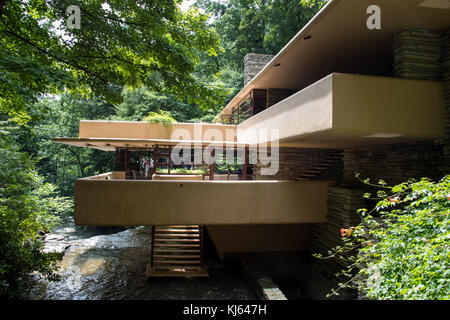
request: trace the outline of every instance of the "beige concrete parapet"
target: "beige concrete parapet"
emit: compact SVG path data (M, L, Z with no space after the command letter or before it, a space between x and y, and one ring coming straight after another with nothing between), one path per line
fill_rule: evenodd
M170 174L172 175L166 174L153 174L152 176L152 180L186 180L190 181L195 180L193 181L203 180L203 175L186 175Z
M333 182L327 181L290 182L286 181L165 181L131 180L80 179L75 182L75 221L78 225L107 226L171 225L176 224L221 225L266 224L321 223L326 221L327 209L328 188Z
M276 141L270 133L272 129L278 132L279 145L284 147L329 148L361 147L369 145L432 140L444 135L444 114L443 83L438 81L429 81L347 74L332 74L238 125L237 135L239 143L262 143ZM260 131L268 133L266 138L260 135L256 136Z
M170 140L191 140L199 141L206 140L215 140L235 142L236 140L235 134L236 126L232 125L213 124L205 123L175 123L166 126L160 123L151 123L140 121L119 121L81 120L79 128L79 138L91 138L136 139ZM214 139L214 134L221 139L216 138ZM180 134L184 136L180 138Z

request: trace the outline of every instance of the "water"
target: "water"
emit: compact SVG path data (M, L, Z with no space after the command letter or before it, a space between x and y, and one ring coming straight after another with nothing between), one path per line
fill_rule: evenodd
M96 228L76 227L70 217L53 233L46 236L46 250L62 252L64 256L59 264L59 272L63 280L56 282L48 282L39 278L30 299L68 300L92 300L105 299L110 300L123 299L142 300L149 299L153 300L192 299L196 300L211 299L225 300L232 299L239 300L258 299L251 287L242 276L237 261L221 261L213 248L206 246L205 261L210 276L206 278L145 278L145 270L150 258L151 227L140 227L126 230L115 228L104 229Z

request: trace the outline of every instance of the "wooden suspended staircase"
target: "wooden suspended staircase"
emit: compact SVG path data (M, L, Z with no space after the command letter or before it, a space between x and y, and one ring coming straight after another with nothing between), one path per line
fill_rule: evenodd
M301 173L295 180L302 181L308 181L313 180L317 177L324 172L337 165L342 161L343 156L343 152L340 150L336 150L318 164L311 167Z
M207 277L208 273L206 268L203 263L202 251L203 247L203 231L201 226L195 225L177 225L175 226L156 226L152 228L152 246L150 263L147 267L146 274L147 277Z

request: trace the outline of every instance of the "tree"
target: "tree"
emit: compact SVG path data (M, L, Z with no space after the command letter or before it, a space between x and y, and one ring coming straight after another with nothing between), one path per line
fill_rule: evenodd
M57 279L55 272L57 256L42 252L43 244L39 232L48 232L57 221L59 216L69 211L72 203L65 198L58 197L56 188L52 185L44 182L43 177L39 175L35 169L35 161L26 153L20 151L16 144L4 136L6 130L3 126L0 141L0 259L0 298L11 298L24 297L30 284L29 274L35 270L51 280Z
M168 111L178 122L187 122L191 119L203 116L205 112L196 105L186 103L177 99L170 95L165 95L156 93L145 88L141 88L133 90L126 88L123 93L123 102L116 107L116 111L117 115L114 119L121 120L141 121L149 112Z
M213 17L211 24L219 35L224 51L215 56L203 56L202 61L197 68L197 73L204 78L215 79L215 82L221 82L228 93L224 102L229 102L243 86L244 82L243 71L243 58L248 53L277 54L289 41L319 10L327 2L318 0L303 1L297 0L232 0L228 1L212 0L197 0L195 5Z
M147 0L107 0L103 1L33 0L25 2L17 0L3 0L0 4L1 9L0 26L0 112L8 113L18 121L28 121L27 108L38 96L69 90L83 95L90 94L112 102L120 101L123 84L138 87L143 85L159 92L167 92L178 98L201 105L208 109L212 102L221 100L221 89L213 83L202 82L193 72L199 60L199 53L206 52L210 55L216 55L220 49L218 37L206 24L206 16L194 10L182 13L178 7L180 0L151 1ZM81 11L81 29L68 29L66 22L68 15L65 11L70 5L78 5Z
M57 186L60 193L65 196L73 196L74 183L75 179L109 171L114 167L114 153L91 149L70 146L53 142L53 137L71 137L78 136L79 120L86 120L109 119L115 115L115 109L113 105L98 99L87 99L65 95L58 97L51 97L39 100L29 111L30 120L25 124L11 124L9 130L9 139L21 148L21 151L26 152L35 159L38 172L49 182ZM0 119L7 119L0 116Z

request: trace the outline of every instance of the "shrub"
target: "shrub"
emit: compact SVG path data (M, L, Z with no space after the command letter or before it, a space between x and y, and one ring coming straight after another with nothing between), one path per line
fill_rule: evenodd
M166 111L161 111L161 110L157 112L149 112L148 116L144 117L143 120L144 121L152 123L161 123L166 127L170 126L172 123L176 123L176 120L172 117L170 112Z
M358 210L362 217L362 224L349 229L342 229L343 245L334 248L332 256L338 257L350 263L342 273L348 277L348 281L331 294L337 294L341 288L356 288L369 299L399 299L403 300L428 299L450 299L450 176L447 176L436 184L425 177L419 181L411 180L393 187L387 187L382 180L377 186L383 189L376 194L377 205L369 212L366 208ZM351 252L357 248L357 255L345 255L344 252ZM371 193L364 196L371 199Z
M201 174L205 174L205 170L203 169L192 169L176 168L172 168L171 171L172 174L195 174L199 175ZM168 169L158 169L158 173L168 173Z

